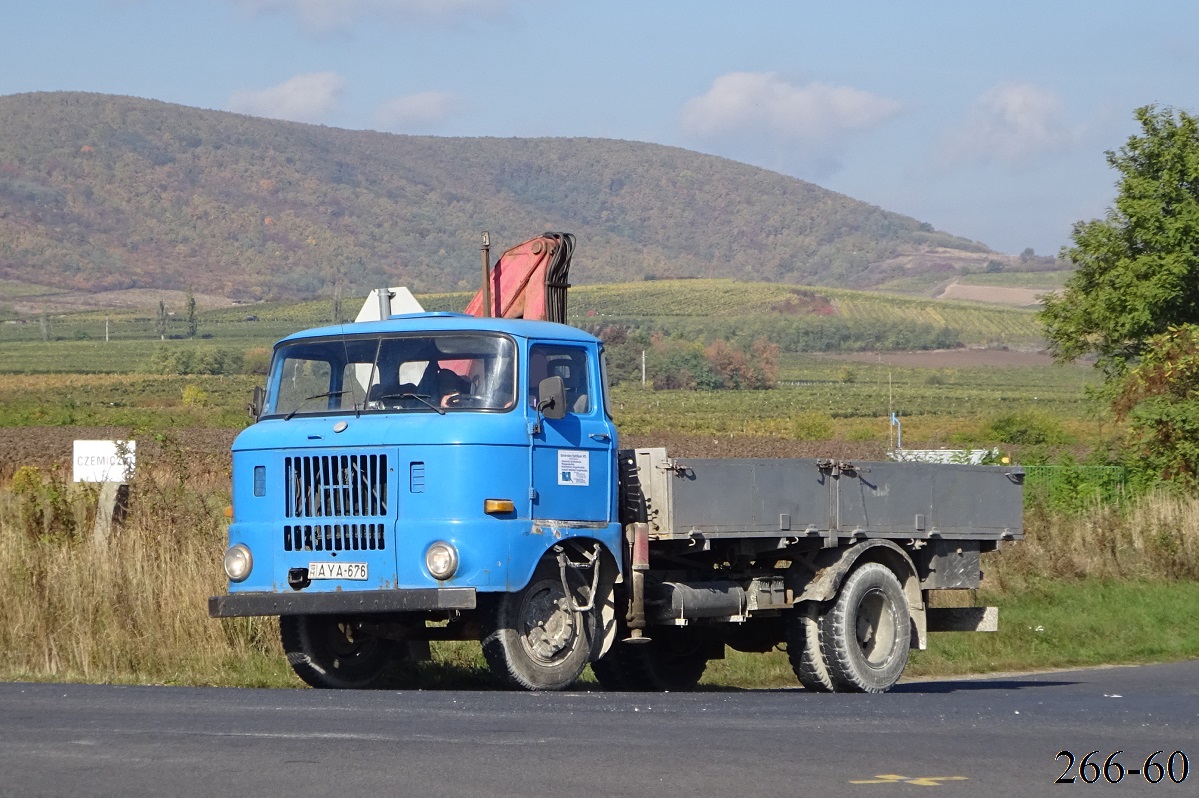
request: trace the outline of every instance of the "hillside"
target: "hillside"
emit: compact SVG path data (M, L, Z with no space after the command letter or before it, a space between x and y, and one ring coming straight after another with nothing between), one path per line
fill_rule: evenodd
M479 232L487 228L502 249L546 229L572 231L579 239L573 281L606 282L667 278L704 277L863 288L927 274L950 274L994 256L985 246L934 230L928 225L792 178L728 160L661 145L598 139L518 139L421 137L343 130L256 118L126 97L66 92L0 96L0 280L78 290L174 289L239 299L328 296L339 283L348 294L382 283L408 285L419 291L463 290L476 283Z

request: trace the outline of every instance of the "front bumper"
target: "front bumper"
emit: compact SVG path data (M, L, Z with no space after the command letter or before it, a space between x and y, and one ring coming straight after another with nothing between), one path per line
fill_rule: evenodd
M472 588L430 588L416 589L323 592L319 593L300 593L249 592L209 597L209 616L215 618L258 616L358 614L437 610L468 610L476 608L476 590Z

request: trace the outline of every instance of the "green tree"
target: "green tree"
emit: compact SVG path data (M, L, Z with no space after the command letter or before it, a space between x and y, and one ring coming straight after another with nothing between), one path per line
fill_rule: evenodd
M186 294L186 304L187 336L194 338L197 333L198 325L196 303L192 290L188 288Z
M156 331L160 336L160 340L165 340L168 324L168 314L163 300L159 301L156 319Z
M1072 233L1073 246L1062 251L1077 267L1061 295L1047 298L1041 315L1054 357L1064 363L1090 353L1097 354L1110 386L1114 386L1133 360L1145 351L1147 340L1174 325L1199 322L1199 119L1187 113L1149 105L1136 110L1135 115L1143 130L1117 151L1105 153L1109 164L1120 173L1117 198L1104 218L1075 223Z

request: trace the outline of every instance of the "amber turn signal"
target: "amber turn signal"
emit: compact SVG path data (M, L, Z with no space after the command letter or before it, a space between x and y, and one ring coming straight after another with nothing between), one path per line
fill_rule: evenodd
M233 515L233 509L232 505L227 505L224 509L224 517L231 519Z
M515 507L513 501L504 499L487 499L484 503L484 512L488 514L500 514L511 513L515 511Z

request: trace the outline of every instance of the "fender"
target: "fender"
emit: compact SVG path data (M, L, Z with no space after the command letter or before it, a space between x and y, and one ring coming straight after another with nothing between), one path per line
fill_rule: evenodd
M598 659L608 651L617 639L618 628L616 605L615 584L622 580L619 561L605 542L596 538L570 534L597 530L594 525L582 526L575 524L540 522L538 526L548 532L552 529L554 534L548 535L549 543L536 558L530 558L526 568L512 569L509 575L522 574L523 578L518 587L512 587L513 582L510 578L509 592L516 592L527 586L538 566L544 561L556 559L554 547L560 545L567 549L568 555L577 562L583 559L583 552L593 553L598 545L599 553L598 561L599 573L596 590L595 605L599 612L599 623L600 633L594 642L591 661ZM602 529L607 529L609 525L602 525Z
M859 562L878 562L891 570L899 580L908 602L912 625L912 648L925 649L927 645L927 616L917 571L908 553L890 540L876 539L861 542L846 548L821 550L810 562L798 561L792 563L785 577L785 588L795 596L794 603L831 601L835 598L845 578Z

